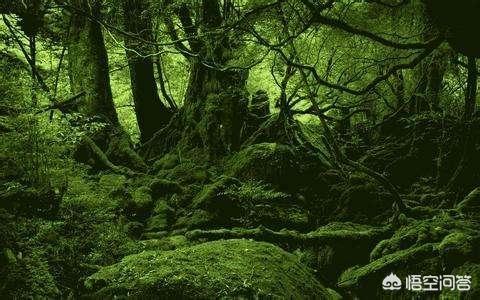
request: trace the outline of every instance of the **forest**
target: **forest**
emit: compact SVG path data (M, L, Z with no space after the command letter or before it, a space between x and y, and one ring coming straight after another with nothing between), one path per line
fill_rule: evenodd
M480 0L0 0L0 299L480 299L480 114L477 109L480 44Z

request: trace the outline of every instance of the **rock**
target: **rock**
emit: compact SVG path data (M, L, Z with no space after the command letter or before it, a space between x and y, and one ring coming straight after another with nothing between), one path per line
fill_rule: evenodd
M200 209L208 212L213 218L213 222L218 226L235 226L254 227L259 225L263 225L271 229L279 229L283 228L298 229L306 229L309 225L309 219L307 210L300 205L291 195L285 193L279 192L264 184L259 182L250 181L243 183L233 177L222 176L216 182L205 186L194 198L191 205L193 209Z
M260 180L274 185L282 190L296 190L301 180L299 167L296 161L294 150L289 146L273 143L263 143L252 145L242 150L230 158L227 163L226 175L237 178L241 180Z
M126 178L124 175L110 174L105 174L107 175L102 175L99 180L99 184L103 190L104 189L108 193L115 193L125 188L126 186Z
M56 216L58 212L61 199L54 189L47 186L40 188L27 187L17 183L4 190L0 190L0 208L6 209L7 211L12 212L20 216L40 216L48 218Z
M172 169L179 164L179 159L178 155L170 153L168 153L158 160L153 164L153 169L156 173L157 172L161 170L168 170Z
M176 193L181 193L183 190L181 186L176 182L164 179L155 179L150 182L149 187L154 198L157 199L164 196L169 195Z
M145 230L148 232L159 231L163 231L167 230L173 219L174 214L174 210L169 206L165 200L159 200L156 204L151 217L147 220L147 224Z
M470 291L460 291L456 290L452 291L447 289L444 289L441 295L441 299L470 299L472 300L476 299L480 299L480 264L476 263L469 262L457 268L452 271L452 275L465 276L471 276L470 281L471 279L471 287Z
M134 190L131 194L131 199L128 199L125 205L124 209L127 215L130 217L141 221L147 218L151 213L154 203L151 196L151 190L147 187L141 187Z
M475 189L471 192L458 204L456 208L461 212L468 215L476 214L480 214L480 187Z
M18 179L22 174L22 172L20 168L13 158L0 154L0 182L5 180L6 181Z
M337 299L341 297L317 281L309 269L299 263L296 257L271 244L244 240L229 240L209 242L189 247L185 247L172 251L146 251L136 255L127 256L119 263L102 269L85 280L86 287L92 291L92 296L109 298L118 297L148 298L161 296L172 299L177 298L187 299L242 298L253 299L264 298L293 299L307 298L316 299Z

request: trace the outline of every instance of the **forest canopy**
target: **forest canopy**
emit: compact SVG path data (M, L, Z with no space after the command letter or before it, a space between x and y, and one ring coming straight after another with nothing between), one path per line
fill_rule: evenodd
M336 299L428 296L473 299L480 294L480 226L480 120L477 108L480 0L286 0L0 0L0 296L8 298L305 298ZM450 289L412 292L405 287L394 292L382 290L382 279L391 273L403 279L412 274L470 276L470 290Z

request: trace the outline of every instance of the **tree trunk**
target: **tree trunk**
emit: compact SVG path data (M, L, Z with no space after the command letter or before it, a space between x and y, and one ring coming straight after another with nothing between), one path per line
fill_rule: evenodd
M147 8L142 0L124 0L123 2L125 27L128 32L135 35L135 38L129 37L125 38L126 51L130 72L131 83L136 115L141 135L141 141L145 142L152 138L155 132L167 125L172 115L168 108L162 102L159 96L155 79L153 61L151 56L154 48L147 43L152 42L152 26L150 17L145 13Z
M477 68L476 59L473 57L468 57L468 71L467 90L465 102L465 108L464 117L466 122L470 121L473 117L476 111L476 106L477 84Z
M85 98L79 102L78 111L89 117L100 116L113 125L118 125L118 120L112 97L109 74L107 53L100 24L87 16L90 15L96 19L101 19L100 10L100 2L96 2L89 4L87 0L72 0L71 3L75 8L71 13L71 27L68 42L68 64L70 81L72 92L74 95L85 91Z
M189 83L187 90L185 104L185 112L188 124L195 127L186 130L194 130L199 136L202 144L210 154L220 154L239 149L241 143L240 134L248 101L244 94L248 74L246 71L226 70L221 70L231 57L232 43L225 34L219 34L215 31L223 24L223 17L220 10L220 4L218 0L203 0L201 19L202 26L200 30L205 37L202 41L202 45L199 56L192 59Z

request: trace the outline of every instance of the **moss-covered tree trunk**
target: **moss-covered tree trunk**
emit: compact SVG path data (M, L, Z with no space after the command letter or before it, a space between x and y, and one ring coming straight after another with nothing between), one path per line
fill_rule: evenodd
M218 30L225 23L226 13L221 11L219 0L203 0L201 9L200 20L201 27L200 31L203 37L199 55L192 59L189 84L186 94L185 107L185 115L187 119L187 130L193 130L203 146L211 154L222 154L240 148L240 136L245 114L246 107L248 103L244 94L246 81L248 75L247 71L229 70L224 69L226 64L232 57L232 48L236 48L226 32L219 34Z
M71 4L74 8L71 12L71 25L68 42L68 64L70 83L73 94L85 92L84 99L79 102L78 111L89 117L99 116L111 123L117 126L118 120L111 91L109 72L108 58L101 27L99 23L92 19L101 20L100 7L100 1L76 0L71 0Z
M125 29L134 36L125 38L126 52L129 66L132 90L136 115L141 135L141 140L145 142L152 138L155 132L167 125L171 117L171 113L167 107L161 102L158 92L154 74L153 62L151 56L153 53L152 40L152 26L150 17L146 6L144 0L124 0L123 4Z
M78 145L75 157L80 161L95 167L100 165L107 158L112 166L118 165L126 166L136 170L144 170L145 166L140 157L132 150L130 138L120 126L113 100L110 83L108 58L101 26L97 20L101 20L100 1L78 0L72 0L71 21L68 44L68 65L71 89L74 95L84 91L85 95L78 105L78 111L88 117L99 117L109 125L95 133L90 137L86 137L83 142ZM89 144L90 139L101 151L94 150Z

